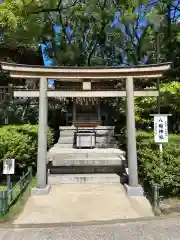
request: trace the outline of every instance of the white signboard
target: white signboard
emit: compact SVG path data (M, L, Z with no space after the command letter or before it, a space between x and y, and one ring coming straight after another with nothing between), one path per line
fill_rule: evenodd
M3 162L3 174L7 174L5 175L10 174L14 174L15 172L15 159L5 159Z
M166 116L160 115L158 116L154 116L154 134L155 142L157 143L161 143L168 142L168 117Z

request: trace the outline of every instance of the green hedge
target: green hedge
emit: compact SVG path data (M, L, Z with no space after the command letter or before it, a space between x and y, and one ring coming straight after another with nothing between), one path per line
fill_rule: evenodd
M1 161L5 158L14 158L16 161L16 165L22 168L29 166L36 167L37 154L38 132L38 126L36 125L31 125L25 124L27 125L10 125L4 126L0 128L0 161ZM50 148L52 144L52 136L50 128L48 131L48 148Z
M150 183L158 183L167 195L175 195L180 194L180 135L169 135L169 142L163 144L163 154L161 155L159 151L159 146L154 141L154 137L152 132L145 132L139 131L141 132L137 132L137 149L138 155L139 171L139 175L141 180L143 184Z

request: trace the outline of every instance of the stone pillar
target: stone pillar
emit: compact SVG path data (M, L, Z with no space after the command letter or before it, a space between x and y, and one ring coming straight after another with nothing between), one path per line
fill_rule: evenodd
M126 185L126 188L128 195L134 196L138 196L143 194L142 188L138 186L138 178L137 159L136 139L135 116L134 105L134 96L133 77L128 77L126 80L126 86L127 106L126 114L127 128L127 150L128 164L129 184L130 185Z
M48 111L47 88L47 78L43 77L41 77L40 80L39 99L39 122L38 141L38 148L37 167L37 189L45 189L46 187L47 166L47 129L48 125L47 120L48 115Z

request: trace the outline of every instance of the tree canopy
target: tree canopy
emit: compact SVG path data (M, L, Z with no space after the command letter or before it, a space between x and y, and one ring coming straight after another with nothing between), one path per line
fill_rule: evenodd
M167 86L173 95L172 85L168 85L170 81L179 81L180 71L180 2L176 0L88 0L68 0L64 1L60 0L5 0L0 6L0 48L21 49L22 55L25 50L34 51L38 51L40 42L47 44L47 49L46 54L53 59L56 65L75 66L95 66L99 65L108 66L115 66L132 65L170 61L173 62L173 68L169 75L162 80L168 84L162 87L162 92ZM147 122L149 112L148 107L153 106L150 110L155 111L155 99L146 99L136 99L135 103L137 112L136 118ZM143 87L147 87L147 81L137 83ZM168 105L169 110L172 106L177 112L179 108L174 106L173 104ZM177 94L180 85L175 85ZM121 110L123 105L119 106L117 103L117 108ZM166 98L169 93L166 88ZM19 62L16 58L12 60ZM171 99L174 99L172 94Z
M143 63L153 63L157 61L156 50L156 37L158 32L160 39L160 61L173 61L176 67L177 59L179 62L179 33L180 26L178 22L180 18L180 5L179 1L173 0L138 0L134 1L128 0L116 0L112 1L106 0L91 0L87 1L77 0L69 0L65 1L53 0L47 0L43 1L39 0L7 0L0 5L1 43L12 47L25 46L31 49L38 49L40 41L51 41L52 44L47 54L54 58L57 65L129 65ZM55 25L61 27L60 32L59 38L53 29Z

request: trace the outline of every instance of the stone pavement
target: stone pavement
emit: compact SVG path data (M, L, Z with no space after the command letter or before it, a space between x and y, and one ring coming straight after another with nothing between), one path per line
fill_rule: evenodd
M153 218L152 220L144 221L132 221L121 223L98 225L64 226L65 227L60 226L52 227L47 228L42 226L38 228L25 228L15 229L11 228L7 229L0 229L0 240L63 240L180 240L180 218L176 217L177 218Z
M121 184L93 184L95 185L87 184L63 184L61 185L53 185L51 191L49 195L41 196L31 196L28 201L23 212L20 215L14 222L16 224L35 223L58 223L79 222L96 221L118 219L138 218L143 216L140 211L138 212L136 208L133 208L132 199L130 201L126 194L124 188ZM152 212L150 210L147 215L145 209L145 216L152 216ZM138 201L139 200L135 199L136 203L135 205L138 206ZM146 203L146 208L150 207ZM139 205L145 204L140 202Z

